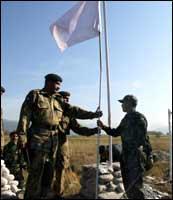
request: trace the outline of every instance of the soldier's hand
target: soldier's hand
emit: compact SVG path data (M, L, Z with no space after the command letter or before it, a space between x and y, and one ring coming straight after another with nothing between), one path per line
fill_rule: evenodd
M95 118L103 117L101 116L103 115L102 111L96 111L95 114Z
M101 120L97 120L97 125L102 129L104 126L103 122Z

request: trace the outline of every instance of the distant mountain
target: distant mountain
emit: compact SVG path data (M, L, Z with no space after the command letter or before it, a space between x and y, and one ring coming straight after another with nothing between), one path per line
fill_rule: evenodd
M10 132L16 129L17 127L17 123L19 122L10 120L4 119L3 118L4 129L8 131L9 132Z
M4 119L3 121L5 130L8 130L6 131L10 132L16 129L17 127L17 123L18 123L17 121ZM148 130L149 133L156 132L163 132L161 133L165 134L169 131L167 130L168 128L166 126L164 127L165 126L158 128L154 130ZM92 124L88 124L80 123L81 124L84 126L92 128L91 127L93 128L95 125L91 123ZM77 135L72 131L71 131L71 135ZM102 134L104 134L104 131L102 131Z

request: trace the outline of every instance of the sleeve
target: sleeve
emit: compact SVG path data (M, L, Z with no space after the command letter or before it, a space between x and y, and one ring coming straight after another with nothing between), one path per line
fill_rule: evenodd
M3 158L5 162L5 164L9 165L7 164L11 163L12 159L12 158L10 150L10 145L8 144L4 146L3 154Z
M30 121L31 121L33 106L35 100L35 96L33 91L32 91L26 96L25 100L22 105L22 108L21 108L19 120L17 128L17 132L22 135L22 134L26 135L27 130L29 127Z
M98 130L97 128L89 128L82 126L78 123L76 119L71 119L70 124L70 128L76 133L80 135L86 136L90 136L95 134L99 131Z
M151 143L150 142L149 137L147 133L147 120L143 117L141 117L139 123L139 129L138 134L139 132L139 137L136 137L141 141L144 148L144 152L148 155L147 156L151 155L152 149Z
M65 114L69 116L70 118L85 119L92 119L96 118L96 116L95 112L88 111L84 110L79 107L75 106L71 106L70 104L66 103L64 103L64 110Z
M121 131L120 127L110 129L112 128L108 127L104 126L106 127L103 127L103 129L107 134L111 136L116 137L121 135Z
M123 129L124 120L123 119L117 128L113 128L111 129L110 127L104 126L103 129L107 134L114 137L121 136L121 133Z

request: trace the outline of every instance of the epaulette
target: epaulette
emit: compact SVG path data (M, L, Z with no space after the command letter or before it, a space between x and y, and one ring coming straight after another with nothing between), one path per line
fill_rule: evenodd
M35 101L37 97L40 92L40 89L33 89L35 90L31 90L26 97L25 102L31 102L31 103L35 102Z
M57 91L55 95L58 97L62 97L62 95L58 92Z
M28 93L35 94L39 94L41 90L42 89L34 89L32 90Z

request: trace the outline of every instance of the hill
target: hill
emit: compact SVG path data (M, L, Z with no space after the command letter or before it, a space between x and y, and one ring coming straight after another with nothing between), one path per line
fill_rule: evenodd
M17 127L17 123L19 122L10 120L4 119L3 118L4 129L8 131L9 132L10 132L16 129Z

